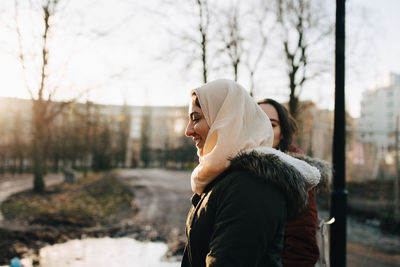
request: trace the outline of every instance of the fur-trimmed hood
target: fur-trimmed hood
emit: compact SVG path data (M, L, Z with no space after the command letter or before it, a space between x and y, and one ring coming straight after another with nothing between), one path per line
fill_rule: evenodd
M257 177L264 179L277 185L279 189L283 192L287 201L287 215L288 219L292 219L298 216L308 205L308 191L319 184L322 176L324 181L331 177L329 165L319 160L314 160L305 156L296 154L292 157L276 149L265 147L259 147L243 151L230 160L231 164L228 170L233 171L239 171L244 170Z
M309 157L305 155L294 153L287 153L291 156L304 161L318 169L320 173L320 179L319 183L315 186L316 192L330 192L331 190L331 185L333 177L333 170L331 166L331 164L326 161L320 159L314 158Z

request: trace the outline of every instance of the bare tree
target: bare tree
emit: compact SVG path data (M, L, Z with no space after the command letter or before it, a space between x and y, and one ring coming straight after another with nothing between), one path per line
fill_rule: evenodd
M53 98L60 87L49 82L50 72L50 57L56 53L49 45L54 28L54 18L59 11L66 7L69 1L65 0L52 0L28 1L29 8L36 10L41 15L40 19L41 31L38 36L34 36L32 47L24 47L25 43L25 36L21 30L19 10L20 10L20 2L15 0L15 19L16 31L18 39L19 60L23 74L26 88L32 100L32 118L31 122L32 136L32 158L34 178L34 190L41 193L45 187L43 177L46 170L46 162L48 154L48 148L50 140L51 126L55 118L62 113L64 109L76 100L79 96L70 100L57 103L53 102ZM36 31L32 31L32 35L35 35Z
M93 166L94 171L101 171L110 169L113 166L112 161L113 159L112 154L112 144L113 134L112 130L110 126L111 125L110 120L106 119L102 121L98 121L99 123L97 130L97 134L94 135L94 144L92 153L93 155Z
M263 6L261 12L257 11L257 16L255 16L255 10L261 6L255 6L256 1L252 1L252 4L240 4L239 0L232 3L224 3L205 0L191 0L179 2L181 12L190 22L181 27L181 25L171 27L170 24L166 30L172 38L176 41L166 54L160 58L170 60L171 55L177 53L186 55L187 67L191 67L196 63L201 63L201 70L202 80L205 84L209 79L210 71L217 72L222 69L224 70L228 68L232 70L232 75L234 80L238 80L241 66L246 67L249 71L253 80L255 73L259 67L259 62L262 60L267 42L268 27L266 27L265 18L268 9ZM256 23L257 33L257 43L254 38L248 37L254 37L255 33L246 31L247 26L252 23ZM175 10L178 3L174 0L172 5ZM186 8L188 3L191 11ZM193 25L188 28L187 25ZM169 23L169 17L167 17Z
M240 17L240 4L236 4L230 7L225 14L226 19L226 23L221 23L220 27L220 31L223 39L222 40L223 46L220 52L225 52L229 59L229 63L232 68L234 80L237 81L238 79L239 64L241 63L243 54L244 53L243 44L244 39L241 28Z
M274 31L276 25L275 21L270 19L274 17L271 8L270 1L261 1L255 5L250 5L247 13L249 14L252 21L254 21L254 27L251 27L251 31L247 41L244 46L245 55L244 58L244 64L249 72L250 84L250 95L254 97L255 83L255 76L256 72L260 69L260 63L263 61L268 42L270 37Z
M84 177L87 177L87 175L89 167L89 158L90 150L92 143L92 130L94 122L93 123L92 114L92 109L93 103L89 102L91 101L86 101L85 106L84 120L83 129L84 142L83 147L83 156L82 154L83 161Z
M118 136L117 141L118 139L116 150L116 165L119 167L125 167L126 158L127 154L128 144L130 138L131 120L131 115L129 106L125 102L121 109L121 112L118 124Z
M29 92L32 102L32 149L34 180L34 190L38 192L43 191L45 187L43 177L45 173L47 156L48 156L48 146L50 138L51 126L55 118L61 114L65 108L73 103L82 96L85 92L104 85L108 79L112 79L119 76L114 73L102 81L95 85L88 86L91 88L80 88L78 93L74 97L70 98L66 101L55 103L54 99L56 95L65 82L65 75L68 65L77 50L71 49L71 55L64 60L63 64L56 66L58 57L63 54L57 51L58 47L52 42L59 31L58 25L61 21L66 22L71 19L68 15L64 17L61 15L68 14L67 9L70 0L39 0L23 2L24 1L15 0L15 31L17 35L18 45L18 57L22 70L27 90ZM33 23L31 28L32 32L25 31L21 29L22 21L26 20L20 16L21 5L39 15L39 25ZM93 28L89 29L92 34L87 37L92 38L102 38L112 32L114 28L114 23L109 23L113 26L97 33ZM77 34L72 38L77 38L83 34ZM28 47L26 42L29 41L33 44ZM126 18L123 18L121 22L126 22Z
M45 186L43 178L45 172L47 153L47 146L49 127L52 121L70 102L64 102L59 105L53 105L52 98L57 88L50 89L48 84L49 64L49 57L50 53L48 45L49 41L49 36L52 30L52 20L57 11L60 1L58 0L44 0L41 2L40 9L42 15L41 20L43 31L41 35L39 70L39 85L34 89L27 80L26 53L23 46L23 38L19 25L18 0L15 0L15 12L16 28L19 44L19 57L25 80L25 84L33 102L32 109L32 132L33 136L32 143L34 182L34 190L37 192L42 192Z
M227 7L223 7L219 13L224 14L218 22L219 33L222 38L220 41L221 45L220 52L228 57L228 64L231 68L233 72L233 77L236 82L239 78L239 69L247 70L250 80L250 95L253 96L255 84L255 74L259 69L268 43L269 35L273 32L276 22L269 20L272 14L269 1L250 1L245 3L235 2Z
M255 84L255 75L257 70L259 69L260 63L262 59L268 42L268 38L266 34L265 35L263 31L262 20L260 22L260 31L261 43L258 48L258 50L253 61L250 60L251 56L249 55L246 56L245 64L249 72L250 80L250 94L253 98L254 94Z
M14 160L14 164L15 170L19 173L23 173L24 169L24 163L25 155L24 151L27 146L26 141L24 137L23 127L23 123L21 111L16 111L14 119L14 123L12 131L13 140L12 141L11 149L13 156Z
M208 49L207 51L208 37L208 30L210 23L210 16L208 8L208 1L206 0L196 0L198 11L198 30L200 34L201 38L200 40L201 56L202 67L203 79L203 83L207 83L208 70L207 61L207 55Z
M151 122L152 110L150 106L144 106L142 110L141 127L141 138L140 157L141 159L144 164L145 169L146 168L150 166L152 160L150 143L151 131Z
M158 59L164 61L168 61L173 60L177 57L184 55L185 66L187 69L191 68L195 65L199 64L201 67L199 74L201 73L201 79L204 84L208 81L211 67L210 61L212 60L212 52L210 48L210 42L213 42L214 37L211 37L212 15L212 11L209 4L209 0L186 0L178 1L163 1L163 6L166 11L161 14L158 10L150 10L151 14L156 16L160 19L164 19L163 27L170 37L173 45L167 48L167 50L162 52ZM179 23L175 24L171 20L170 16L166 15L169 11L168 10L175 10L170 12L176 12L178 5L180 16L184 17L187 22L182 24L180 20Z
M310 53L314 48L318 44L326 38L332 31L333 24L327 23L327 19L323 17L322 6L314 6L319 1L303 0L277 0L277 19L282 31L282 44L286 62L290 93L289 102L289 110L292 115L296 117L298 110L299 97L302 89L305 83L319 75L324 71L323 67L311 68L312 60ZM321 59L324 56L320 55Z

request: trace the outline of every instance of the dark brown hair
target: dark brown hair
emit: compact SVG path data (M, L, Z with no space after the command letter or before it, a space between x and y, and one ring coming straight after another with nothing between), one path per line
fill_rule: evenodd
M192 99L196 100L195 101L196 107L197 105L200 109L201 108L198 97L194 91L192 93Z
M291 144L292 144L293 138L297 130L298 129L297 124L293 117L290 115L288 111L284 106L272 99L265 99L258 101L258 105L265 104L269 104L273 106L276 110L278 114L281 131L282 138L276 148L282 151L282 152L286 152L288 151Z

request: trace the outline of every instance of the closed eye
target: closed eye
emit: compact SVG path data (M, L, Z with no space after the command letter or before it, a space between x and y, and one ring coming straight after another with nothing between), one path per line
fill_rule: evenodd
M197 122L202 119L200 118L202 117L197 117L193 116L192 115L191 120L196 123Z
M195 123L199 121L201 119L201 115L197 112L192 112L189 116L189 117L191 120L192 121Z
M274 119L270 119L270 121L272 125L273 128L277 127L278 125L279 127L279 122L278 121Z

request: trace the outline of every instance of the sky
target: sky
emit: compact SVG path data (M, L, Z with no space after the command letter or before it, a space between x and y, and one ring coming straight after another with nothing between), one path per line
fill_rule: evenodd
M176 35L196 26L195 18L190 19L181 11L194 12L188 4L177 7L167 1L152 0L144 1L68 0L65 8L58 12L52 23L53 29L49 43L50 58L49 77L49 84L58 89L53 98L59 100L79 97L79 101L90 100L99 103L109 104L152 105L188 105L190 90L202 84L200 66L191 56L191 52L185 44L177 42ZM347 0L346 38L346 106L351 115L359 117L362 93L379 85L380 78L391 72L400 73L400 43L398 10L400 10L400 0ZM2 83L0 87L0 96L26 98L30 98L18 58L18 42L15 25L15 11L14 0L1 0L0 8L0 75ZM266 57L273 58L273 63L265 64L256 75L255 98L260 99L267 97L276 99L283 102L288 100L287 82L283 65L279 65L279 48L272 42L267 48ZM37 59L39 39L42 30L39 19L41 13L22 2L19 7L18 19L23 40L22 44L28 63L30 58ZM333 67L320 78L307 83L300 97L304 100L313 100L321 108L334 108L334 75ZM33 91L38 82L37 66L33 63L26 66L28 83ZM210 69L210 79L223 78L234 78L228 69ZM242 72L238 80L245 88L249 88L250 81L247 75ZM328 51L334 50L332 39ZM329 15L334 18L334 6ZM332 51L332 64L334 56Z
M360 103L363 92L374 89L381 86L386 86L388 74L392 72L400 74L400 37L399 31L400 25L400 19L398 15L398 10L400 10L400 1L394 0L384 0L380 1L370 0L349 0L351 7L357 7L352 9L353 10L360 6L367 8L364 15L366 23L360 25L360 22L355 22L348 19L348 23L346 27L347 35L347 39L352 38L352 34L363 32L359 35L365 36L356 44L362 43L363 46L361 56L353 56L353 49L347 45L346 57L346 61L348 68L346 75L346 100L347 108L353 116L358 117L360 112Z

